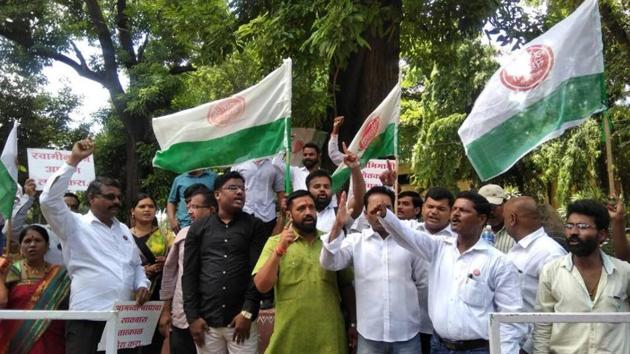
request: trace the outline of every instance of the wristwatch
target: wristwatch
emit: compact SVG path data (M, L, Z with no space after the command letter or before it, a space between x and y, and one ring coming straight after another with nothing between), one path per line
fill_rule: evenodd
M245 318L249 320L251 320L253 316L253 314L245 310L242 310L241 313L241 315Z

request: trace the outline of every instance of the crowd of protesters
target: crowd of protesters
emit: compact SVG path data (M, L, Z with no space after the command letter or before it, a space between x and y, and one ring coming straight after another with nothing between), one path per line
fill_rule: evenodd
M628 312L630 288L630 251L624 231L623 200L605 204L592 200L576 200L566 207L565 221L552 226L549 220L560 220L554 210L527 196L509 197L501 186L490 184L454 195L448 190L435 185L422 193L394 190L395 173L388 171L381 176L383 185L366 190L357 155L344 148L339 151L336 133L343 120L338 118L328 146L330 159L337 165L345 164L351 171L349 193L334 194L331 174L320 167L322 154L317 144L303 145L303 166L290 170L294 191L285 195L284 168L271 158L242 163L219 175L207 169L182 174L174 180L166 207L168 222L160 226L155 215L159 207L152 196L142 193L129 204L130 226L116 219L122 205L122 188L114 178L97 177L85 192L89 211L79 214L79 198L66 190L79 162L92 154L95 145L88 139L77 142L63 166L50 178L38 200L47 225L23 224L36 196L34 182L28 179L14 207L11 230L19 249L19 257L0 259L0 308L28 310L111 310L116 301L164 301L164 306L151 345L118 351L122 353L375 353L489 353L489 314L495 312ZM501 323L501 352L505 354L532 353L630 353L630 325L625 323ZM106 322L84 320L52 321L43 320L0 320L0 353L95 353ZM600 247L612 237L615 256L604 253Z

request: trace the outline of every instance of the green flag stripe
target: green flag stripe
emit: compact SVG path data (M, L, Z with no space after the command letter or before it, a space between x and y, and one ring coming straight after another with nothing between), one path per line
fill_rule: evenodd
M394 137L396 133L396 126L394 123L390 123L383 132L374 139L360 157L360 163L363 167L371 159L387 156L395 155L394 148ZM349 168L345 167L335 172L332 177L333 183L333 189L336 193L341 189L352 173Z
M180 173L186 172L202 166L211 167L228 166L236 163L261 157L270 156L284 149L284 140L285 128L288 118L281 118L270 123L241 130L225 136L207 141L185 142L172 145L166 150L157 152L153 162L154 166Z
M13 205L15 198L17 190L17 185L11 176L4 164L0 163L0 212L5 219L5 220L9 220L11 217Z
M523 111L509 118L501 124L474 141L467 145L467 154L473 166L482 180L487 180L506 171L517 161L526 154L555 133L562 134L563 125L577 124L582 119L605 109L606 96L604 74L600 73L567 79L554 92L528 107Z

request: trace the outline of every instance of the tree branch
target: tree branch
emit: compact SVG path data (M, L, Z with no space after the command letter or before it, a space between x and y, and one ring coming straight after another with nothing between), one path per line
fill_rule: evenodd
M109 73L111 75L117 75L117 66L115 54L115 50L111 35L104 18L99 4L97 0L85 0L89 17L96 33L97 33L103 56L105 68Z
M117 13L116 14L116 22L118 31L118 35L120 43L123 49L126 53L126 57L122 61L126 68L130 68L138 63L136 56L133 46L133 42L127 16L125 13L126 7L126 0L118 0L116 4Z
M147 33L143 42L140 46L138 50L138 57L137 61L141 63L144 59L144 53L146 48L148 44L150 35Z
M71 39L70 43L82 67L89 70L89 68L85 59L81 52L73 41Z
M104 77L102 74L92 71L88 67L76 62L76 61L69 57L63 54L54 51L47 48L40 48L32 47L31 50L34 54L42 57L52 59L64 63L72 68L80 75L91 80L98 82L104 85L105 83Z
M169 73L173 75L176 75L188 72L192 72L197 70L196 69L192 64L186 64L188 65L178 66L174 66L169 69Z

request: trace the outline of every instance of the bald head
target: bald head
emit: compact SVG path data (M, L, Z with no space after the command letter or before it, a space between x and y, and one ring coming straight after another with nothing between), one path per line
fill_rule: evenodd
M537 203L532 197L523 196L521 197L512 198L505 203L503 212L505 228L509 235L517 241L521 240L521 239L542 227L542 221Z

